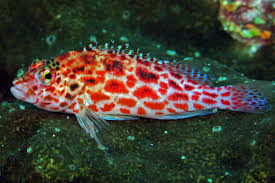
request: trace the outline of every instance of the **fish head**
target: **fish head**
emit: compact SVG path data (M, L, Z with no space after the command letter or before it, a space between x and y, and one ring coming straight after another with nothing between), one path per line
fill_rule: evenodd
M53 108L58 104L52 100L48 100L53 98L53 94L57 91L58 85L56 82L57 72L59 64L52 59L48 60L41 59L43 60L38 60L33 62L29 67L27 72L26 72L21 76L13 80L13 85L10 90L14 97L23 101L34 104L41 108L47 109L48 105L49 105Z

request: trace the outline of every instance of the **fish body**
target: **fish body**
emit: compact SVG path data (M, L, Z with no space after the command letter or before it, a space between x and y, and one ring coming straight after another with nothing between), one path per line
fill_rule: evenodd
M26 73L13 81L14 86L10 90L16 98L33 104L39 108L49 111L71 113L77 116L78 121L85 131L101 145L100 141L96 136L97 129L107 124L106 120L134 119L136 117L140 117L162 119L178 119L211 113L213 109L224 109L248 112L262 112L268 109L267 99L263 95L261 91L246 84L242 85L215 87L211 84L213 79L197 70L186 64L172 64L164 61L148 58L141 54L120 46L115 47L108 44L104 46L99 46L91 44L82 50L70 51L51 59L47 60L43 59L33 62Z

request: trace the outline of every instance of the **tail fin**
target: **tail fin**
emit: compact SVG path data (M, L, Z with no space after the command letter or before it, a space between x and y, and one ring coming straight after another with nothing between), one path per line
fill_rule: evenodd
M224 109L228 109L236 111L248 112L253 113L263 113L268 111L271 109L271 105L268 102L266 97L268 97L272 95L272 91L273 87L271 82L259 81L255 82L253 82L236 85L231 86L227 86L221 87L221 108Z

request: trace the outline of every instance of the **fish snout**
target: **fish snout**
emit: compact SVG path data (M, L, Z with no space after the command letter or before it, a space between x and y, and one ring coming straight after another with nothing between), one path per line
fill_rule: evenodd
M18 85L23 82L23 80L20 76L19 78L15 78L12 82L14 86Z
M37 102L37 100L35 96L33 91L29 88L31 86L23 80L25 79L21 77L20 77L18 78L17 78L12 81L13 85L10 89L10 90L14 97L20 100L27 101L25 102L33 103Z

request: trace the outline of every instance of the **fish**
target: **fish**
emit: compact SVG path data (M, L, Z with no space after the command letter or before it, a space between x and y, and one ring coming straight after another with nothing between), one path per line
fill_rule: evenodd
M97 136L98 131L109 126L108 120L127 120L143 118L150 118L164 120L174 120L215 113L219 109L256 113L262 113L270 110L270 106L264 92L253 84L247 83L234 85L220 86L214 86L214 78L206 74L184 62L176 62L157 59L130 49L128 44L123 45L116 45L111 42L102 45L93 42L82 49L67 52L50 59L38 59L32 62L28 69L24 74L13 81L13 85L10 90L14 97L18 99L32 104L41 109L49 111L74 114L79 124L91 138L93 138L101 149L106 148Z

